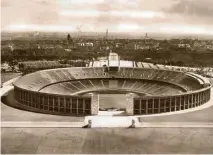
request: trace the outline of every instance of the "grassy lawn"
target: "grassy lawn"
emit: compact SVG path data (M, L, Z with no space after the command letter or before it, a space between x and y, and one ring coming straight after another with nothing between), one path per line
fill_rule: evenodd
M127 100L127 98L125 94L100 94L99 97L99 107L102 108L126 108Z

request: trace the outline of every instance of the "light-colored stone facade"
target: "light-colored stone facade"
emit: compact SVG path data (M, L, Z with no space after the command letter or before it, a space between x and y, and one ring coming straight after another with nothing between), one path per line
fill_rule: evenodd
M127 115L133 115L134 113L134 109L133 105L134 107L133 102L133 95L135 94L130 93L128 94L126 94L127 99L126 112Z
M99 110L99 94L94 94L96 93L92 94L91 107L91 115L97 115Z

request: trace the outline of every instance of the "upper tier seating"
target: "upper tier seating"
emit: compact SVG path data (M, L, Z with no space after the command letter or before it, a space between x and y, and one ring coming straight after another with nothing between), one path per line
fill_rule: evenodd
M90 80L94 79L113 78L132 79L132 81L127 84L121 85L126 88L133 87L133 88L138 87L134 85L136 79L141 79L153 81L160 81L170 83L177 86L181 87L186 90L190 91L202 88L198 80L180 71L164 70L145 68L120 68L120 71L113 74L104 72L102 67L90 68L74 67L72 68L66 68L46 70L35 72L31 74L26 75L17 80L14 84L21 88L30 90L34 91L38 91L44 87L50 85L54 83L58 83L67 81L76 80L82 80L82 84L76 85L76 87L84 85L89 88L91 88L88 83L84 83L83 79L90 79ZM99 88L103 88L108 87L107 81L102 80L102 82L98 81L98 83L93 83ZM145 87L149 88L149 92L153 88Z

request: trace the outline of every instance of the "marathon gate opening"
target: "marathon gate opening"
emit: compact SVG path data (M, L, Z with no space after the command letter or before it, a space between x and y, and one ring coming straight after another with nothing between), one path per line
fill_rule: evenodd
M106 111L106 113L114 113L111 111L124 111L125 113L125 115L130 115L130 116L134 114L134 109L133 103L134 105L134 101L133 97L134 95L133 93L123 94L101 94L95 93L93 94L92 95L91 112L92 115L98 115L101 109L102 109L101 111ZM109 96L112 95L111 97Z

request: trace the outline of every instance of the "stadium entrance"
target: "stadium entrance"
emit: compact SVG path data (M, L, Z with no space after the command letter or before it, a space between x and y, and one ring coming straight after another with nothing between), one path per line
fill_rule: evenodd
M127 102L127 99L125 94L99 94L99 110L101 111L110 110L125 111Z
M92 96L91 110L92 110L91 114L94 115L118 115L122 116L127 115L132 115L133 111L133 96L138 96L138 95L133 93L124 91L116 90L103 90L101 91L96 91L83 94L81 95L84 96Z

